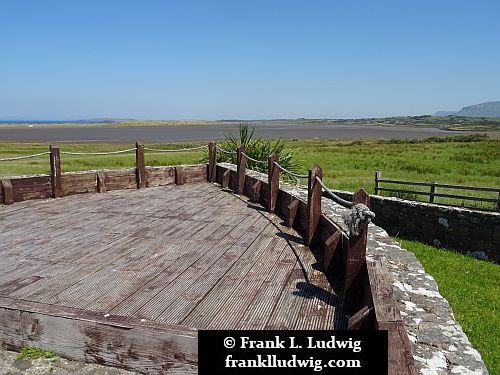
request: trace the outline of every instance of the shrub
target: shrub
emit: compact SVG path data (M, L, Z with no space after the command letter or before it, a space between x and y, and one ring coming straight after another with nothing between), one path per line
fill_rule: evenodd
M261 161L265 161L265 163L258 163L248 159L247 162L247 168L263 173L267 173L268 168L267 163L267 159L270 154L275 153L279 156L279 164L283 167L293 172L297 172L298 167L293 159L298 150L286 148L286 142L282 139L270 139L254 138L255 131L255 127L250 128L248 124L243 123L239 125L239 133L237 138L231 134L224 134L225 140L217 145L224 150L234 152L231 154L220 152L217 153L217 161L236 164L236 149L242 144L245 148L245 154L254 159ZM294 181L294 178L285 173L281 173L283 179ZM207 154L204 154L204 162L208 159Z

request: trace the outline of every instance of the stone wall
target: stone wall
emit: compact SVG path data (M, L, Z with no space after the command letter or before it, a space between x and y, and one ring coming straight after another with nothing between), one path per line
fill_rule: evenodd
M500 264L500 213L480 211L456 207L450 207L420 202L407 201L396 198L371 195L371 209L376 213L375 224L383 228L391 235L422 242L428 244L456 250L480 258L492 260ZM343 191L334 191L341 197L350 200L353 194Z

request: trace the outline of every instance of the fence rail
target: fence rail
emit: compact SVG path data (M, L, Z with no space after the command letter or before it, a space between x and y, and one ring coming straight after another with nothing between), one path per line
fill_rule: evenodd
M429 203L435 203L435 198L438 197L454 199L465 200L489 203L496 203L498 212L500 209L500 188L481 187L446 184L431 182L420 182L399 180L383 179L381 177L381 172L377 171L375 174L375 185L374 189L376 196L380 192L384 192L408 194L424 196L429 197ZM497 198L480 197L465 195L444 193L442 192L438 193L437 188L462 190L469 191L477 191L493 193L499 193ZM387 187L381 187L381 183L412 186L429 187L429 191L422 191L406 189L398 189ZM446 205L450 205L452 204L439 203ZM461 204L461 206L472 207Z

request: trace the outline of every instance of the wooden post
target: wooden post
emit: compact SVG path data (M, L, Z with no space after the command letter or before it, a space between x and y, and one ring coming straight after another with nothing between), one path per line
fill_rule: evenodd
M107 190L106 185L105 172L101 171L100 171L98 172L97 173L97 191L100 193L105 193Z
M429 201L430 203L434 203L435 197L436 182L431 182L430 188L430 192Z
M207 181L210 182L215 182L216 178L216 145L213 141L208 144L208 159L209 161L207 173Z
M137 187L138 189L145 188L146 186L145 166L144 145L142 142L136 142L136 179Z
M13 188L11 183L9 179L3 179L1 180L0 181L0 186L3 198L3 204L8 205L14 203L14 197Z
M269 189L268 202L268 212L273 213L275 209L278 195L279 191L279 169L275 163L279 163L279 158L277 154L273 153L268 156L268 185Z
M319 165L315 165L309 170L308 187L308 195L307 218L306 245L310 245L313 239L321 214L321 206L322 188L320 184L315 177L322 178L322 170Z
M176 166L175 169L175 184L178 185L182 185L186 182L185 173L185 172L182 166Z
M239 195L243 194L245 182L246 166L246 162L247 158L244 154L245 150L245 146L241 145L237 148L237 184L236 191L238 195Z
M350 315L354 313L361 307L360 305L363 301L365 282L366 247L367 242L368 226L367 222L360 223L360 232L358 236L350 235L345 260L345 271L344 296L346 307L346 313ZM352 202L353 206L360 203L370 207L370 198L364 189L359 189L353 196Z
M62 196L61 177L60 154L60 150L58 145L50 145L50 156L51 178L52 194L53 198L57 198Z
M380 171L376 171L375 174L375 185L374 189L375 195L378 195L379 189L379 180L381 176L381 172Z
M497 206L497 211L499 211L500 213L500 191L498 195Z

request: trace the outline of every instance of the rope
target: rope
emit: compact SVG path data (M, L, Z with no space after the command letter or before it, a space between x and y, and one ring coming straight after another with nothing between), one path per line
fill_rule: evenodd
M326 187L321 179L317 176L316 175L316 179L327 193L328 193L335 202L342 206L346 208L352 208L352 202L350 202L341 198L334 193L327 187Z
M307 179L310 177L307 175L300 175L296 173L290 171L281 166L279 163L275 162L274 163L279 169L288 174L298 179Z
M0 161L11 161L25 159L32 158L48 154L50 154L50 152L44 152L40 153L31 155L15 157L5 158L0 159Z
M235 155L238 153L236 152L227 151L217 146L216 145L216 149L222 152L228 154Z
M263 161L257 160L253 158L242 152L242 156L243 155L248 159L254 162L263 164L267 164L267 161Z
M205 148L206 147L208 146L204 145L202 146L190 148L176 149L167 150L163 149L153 149L144 147L144 150L156 152L180 152L196 150Z
M360 235L360 224L366 222L370 223L373 218L375 217L375 213L370 210L366 205L360 203L353 206L352 202L347 201L339 197L324 185L323 181L316 175L316 179L327 193L328 193L335 202L346 208L350 208L350 210L343 213L342 218L343 216L344 221L348 228L351 235Z
M352 209L346 212L342 215L345 223L348 226L350 234L355 235L360 235L360 224L364 222L370 223L373 218L375 217L375 213L371 211L366 205L360 203L355 205Z
M102 155L117 154L124 153L137 150L135 149L137 148L134 148L130 149L122 150L107 152L69 152L63 151L59 152L62 154L75 155Z

